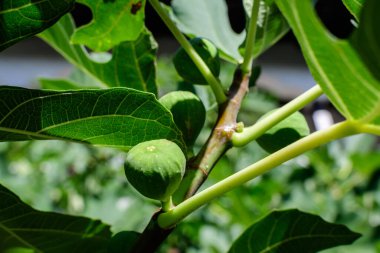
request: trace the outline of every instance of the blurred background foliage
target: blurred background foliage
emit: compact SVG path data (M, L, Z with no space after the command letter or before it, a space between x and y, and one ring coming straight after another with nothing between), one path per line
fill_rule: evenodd
M380 252L380 150L377 138L369 135L359 135L335 142L307 153L285 164L214 201L192 215L177 227L164 246L161 252L226 252L235 238L247 227L273 209L297 208L303 211L318 214L330 222L344 223L352 230L362 233L363 237L352 246L339 247L325 252L336 253L350 252L355 253L373 253ZM40 210L55 211L97 218L111 225L114 233L123 230L141 231L145 226L159 205L153 201L144 198L130 187L124 176L123 163L125 154L119 150L93 147L80 144L57 141L31 141L14 143L0 143L0 173L1 183L17 194L27 203ZM197 141L197 149L205 141L216 118L216 107L210 90L204 86L196 87L183 83L177 75L169 57L162 57L158 63L157 80L161 95L178 88L195 92L200 96L208 110L208 118L205 127ZM220 160L204 187L220 180L267 155L254 141L244 148L231 150ZM261 115L279 106L276 98L265 92L254 88L245 99L239 119L248 124L254 123ZM224 65L221 77L223 84L228 85L232 77L233 65Z

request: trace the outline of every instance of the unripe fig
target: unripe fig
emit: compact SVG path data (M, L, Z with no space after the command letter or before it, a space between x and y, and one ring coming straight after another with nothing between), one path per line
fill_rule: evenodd
M125 164L125 173L128 180L131 185L144 196L164 202L168 201L179 185L185 172L186 163L186 159L181 149L173 142L163 139L159 139L140 143L132 148L127 154Z
M174 121L177 126L181 131L183 135L183 138L188 147L192 147L194 143L204 125L206 113L205 108L203 104L199 98L194 94L190 92L186 91L175 91L167 94L160 98L159 102L167 108L172 113Z
M183 48L180 48L176 53L173 60L174 65L179 75L186 81L196 84L207 84L207 82L192 60ZM202 38L194 38L189 41L195 50L200 56L209 68L212 73L218 78L220 71L220 60L217 48L209 40Z
M265 150L270 153L273 153L300 139L301 138L307 136L310 132L308 125L303 115L299 112L295 112L287 118L282 121L270 129L264 134L257 139L257 143ZM264 115L262 118L269 116L273 111L271 111Z

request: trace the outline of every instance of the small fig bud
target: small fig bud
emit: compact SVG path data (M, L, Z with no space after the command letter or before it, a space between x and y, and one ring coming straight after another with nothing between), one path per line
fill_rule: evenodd
M176 53L173 60L174 65L178 73L185 81L196 84L207 84L207 82L192 60L183 48L180 48ZM218 78L220 71L220 61L218 51L217 49L210 41L203 38L195 38L189 41L194 49L200 56L209 68L212 73Z
M177 126L181 131L183 135L183 138L188 147L192 147L194 143L204 125L206 113L205 108L203 104L199 98L194 94L190 92L186 91L175 91L167 94L159 99L159 102L167 108L172 113L174 121Z
M181 149L174 142L163 139L140 143L132 148L127 154L125 164L125 174L130 184L143 195L149 198L164 201L168 201L179 185L185 172L186 163L186 159Z

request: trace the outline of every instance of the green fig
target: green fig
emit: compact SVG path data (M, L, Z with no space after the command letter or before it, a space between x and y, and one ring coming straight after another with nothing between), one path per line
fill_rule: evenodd
M125 164L125 174L130 184L139 192L143 195L149 198L159 200L163 202L169 201L171 196L177 189L183 177L186 166L186 159L181 149L173 142L163 139L159 139L140 143L132 148L127 154Z
M178 74L186 81L195 84L202 84L206 86L207 82L192 60L183 48L180 48L176 53L174 57L173 62ZM203 38L196 38L189 40L194 49L200 56L212 72L214 76L218 77L220 72L220 60L219 56L218 51L214 44L208 40Z
M291 115L270 129L256 140L259 145L266 151L270 153L273 153L281 149L298 140L303 137L307 136L310 132L308 125L303 115L299 112L296 112ZM274 111L271 111L267 113L261 118L264 118L271 114Z
M181 131L183 135L183 138L188 147L192 147L195 141L204 125L206 114L205 108L203 104L199 98L194 94L190 92L186 91L175 91L167 94L160 98L159 101L165 107L172 113L174 122Z

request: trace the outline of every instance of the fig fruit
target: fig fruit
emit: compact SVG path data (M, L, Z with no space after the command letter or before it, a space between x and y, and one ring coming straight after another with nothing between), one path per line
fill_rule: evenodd
M190 92L186 91L175 91L167 94L160 98L158 101L172 113L174 122L181 131L183 135L183 138L187 146L188 147L192 147L195 141L204 125L206 114L205 108L203 104L199 98L194 94Z
M126 176L130 184L139 192L143 195L149 198L159 200L163 202L167 202L178 187L184 174L186 165L186 159L181 149L173 142L163 139L159 139L140 143L132 148L127 154L124 168Z
M308 125L303 115L299 112L296 112L291 115L270 129L256 140L259 145L266 151L270 153L273 153L300 139L301 138L307 136L310 132ZM265 114L262 118L264 118L271 114L274 111L272 111Z
M176 53L173 59L173 62L178 74L186 81L195 84L201 84L205 85L207 82L192 60L188 55L185 50L181 47ZM214 76L218 77L220 72L220 60L217 48L209 40L202 38L194 38L189 41L195 50L207 65Z

